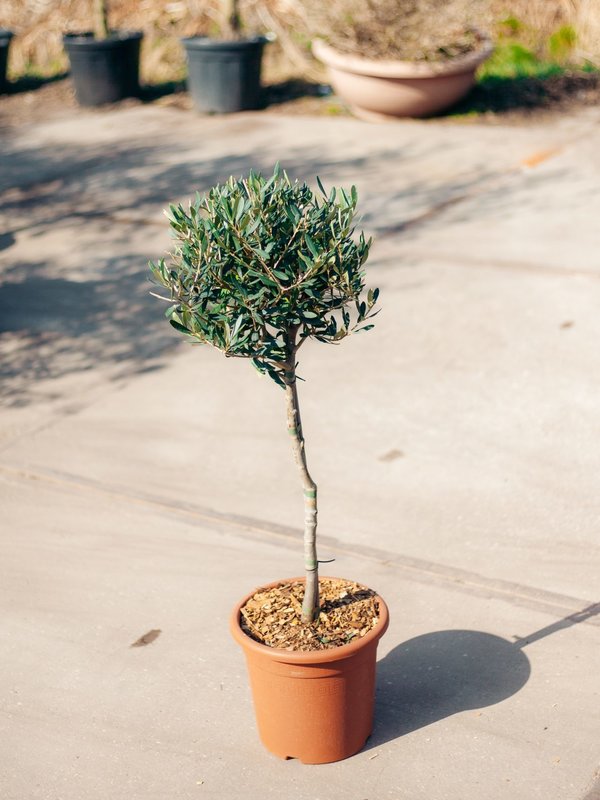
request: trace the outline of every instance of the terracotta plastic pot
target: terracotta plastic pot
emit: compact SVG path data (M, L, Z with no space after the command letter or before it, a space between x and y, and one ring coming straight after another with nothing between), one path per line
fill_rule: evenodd
M377 61L340 53L321 40L314 40L312 47L314 56L328 66L331 83L336 93L349 104L350 108L357 116L371 120L380 121L396 117L423 117L437 113L451 106L466 95L475 82L475 71L493 53L493 46L489 39L482 37L479 49L463 56L443 62L411 62L387 60Z
M301 579L294 578L275 582L250 593L235 606L231 619L231 631L236 642L241 645L246 657L260 738L267 749L280 758L296 758L306 764L329 763L349 757L361 749L372 732L375 685L377 644L388 627L388 609L383 600L377 596L380 614L378 624L361 639L340 647L314 652L297 652L267 647L248 637L240 627L240 608L258 591Z

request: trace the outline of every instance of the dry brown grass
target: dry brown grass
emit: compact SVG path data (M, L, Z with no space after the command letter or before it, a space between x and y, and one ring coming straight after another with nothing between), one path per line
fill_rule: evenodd
M577 5L574 23L574 27L578 34L578 38L579 50L582 56L592 61L598 66L600 66L600 5L597 0L580 0Z
M109 5L109 24L114 29L144 30L142 50L142 78L147 81L158 82L180 79L184 73L184 54L179 38L200 33L216 33L218 0L114 0ZM16 35L11 44L9 69L12 77L33 71L43 74L53 74L68 67L62 44L62 34L67 31L82 31L91 29L92 13L92 0L0 0L0 18L3 27L13 30ZM243 0L242 7L249 29L257 31L274 30L279 38L279 46L268 49L271 69L286 77L290 74L310 71L310 61L301 40L292 33L298 27L303 28L303 11L296 0Z
M534 49L541 47L551 33L563 25L572 25L577 32L579 54L600 63L600 0L421 0L417 4L430 10L413 29L413 46L424 51L438 44L438 34L457 32L461 18L487 25L508 16L514 16L526 24L525 36ZM290 0L243 0L243 11L250 27L256 30L274 30L279 38L279 46L267 49L267 74L282 78L315 72L308 54L308 43L313 33L336 32L353 6L363 16L365 27L373 26L376 7L393 6L397 9L413 4L414 0ZM113 28L143 29L145 35L142 53L142 77L148 81L158 82L181 78L184 72L184 58L179 38L199 32L214 32L217 0L112 0L110 22ZM33 70L43 74L54 74L67 66L61 42L62 32L90 29L92 0L0 0L0 23L17 33L11 45L10 70L13 77ZM407 26L396 24L394 37L390 37L391 26L379 27L380 36L396 39ZM337 21L323 11L337 9ZM455 35L445 35L446 41L461 42ZM477 5L477 14L463 13ZM369 3L370 11L364 14Z
M320 0L303 0L309 10L308 21L312 33L319 35L325 31L330 42L336 49L370 58L397 58L405 60L436 60L456 56L469 51L477 46L477 38L470 29L488 27L488 0L453 0L443 3L438 0L330 0L326 4Z

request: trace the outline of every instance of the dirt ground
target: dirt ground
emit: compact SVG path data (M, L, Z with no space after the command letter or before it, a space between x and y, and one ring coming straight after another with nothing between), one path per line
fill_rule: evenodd
M594 105L600 103L600 73L568 73L543 80L536 79L502 80L478 85L467 98L445 115L447 122L473 121L495 124L509 121L514 124L525 124L542 116L565 113L583 106ZM71 81L67 74L50 79L22 79L11 84L9 93L0 97L0 128L7 129L48 119L71 116L77 106ZM264 89L264 112L272 114L278 113L310 115L347 115L348 111L327 85L299 79L269 84ZM151 103L166 105L187 111L192 109L191 100L182 83L167 83L143 88L140 98L133 98L122 101L121 106Z

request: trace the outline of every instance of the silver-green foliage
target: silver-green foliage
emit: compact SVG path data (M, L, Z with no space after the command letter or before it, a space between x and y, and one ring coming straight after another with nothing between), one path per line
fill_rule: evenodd
M362 233L356 238L352 224L357 202L356 189L326 192L318 180L320 194L314 194L308 185L291 180L278 166L268 179L254 172L239 181L231 177L225 184L215 186L203 197L198 196L188 209L171 205L167 214L176 243L168 264L164 259L150 265L156 282L168 289L172 304L165 314L177 330L223 351L227 357L248 357L259 371L267 374L282 387L295 372L295 352L309 337L325 343L335 343L352 333L374 327L364 323L373 313L379 290L369 290L366 299L360 299L364 288L364 266L371 244Z

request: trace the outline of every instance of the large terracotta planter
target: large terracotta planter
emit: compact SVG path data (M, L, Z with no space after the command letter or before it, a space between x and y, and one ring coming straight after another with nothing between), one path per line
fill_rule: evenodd
M372 731L377 649L378 641L388 628L388 611L383 599L377 598L380 616L378 624L361 639L340 647L314 652L294 652L265 646L248 637L240 627L240 609L258 589L254 589L235 606L231 619L231 633L242 648L246 657L260 738L267 749L281 758L296 758L306 764L319 764L337 761L357 753L364 745ZM260 589L277 586L289 581L278 581Z
M442 62L377 61L340 53L321 40L314 41L312 47L314 55L328 67L331 82L335 91L350 107L357 116L378 121L398 117L423 117L435 114L453 105L465 95L474 84L476 69L492 54L493 46L488 39L482 38L480 48L466 55Z

